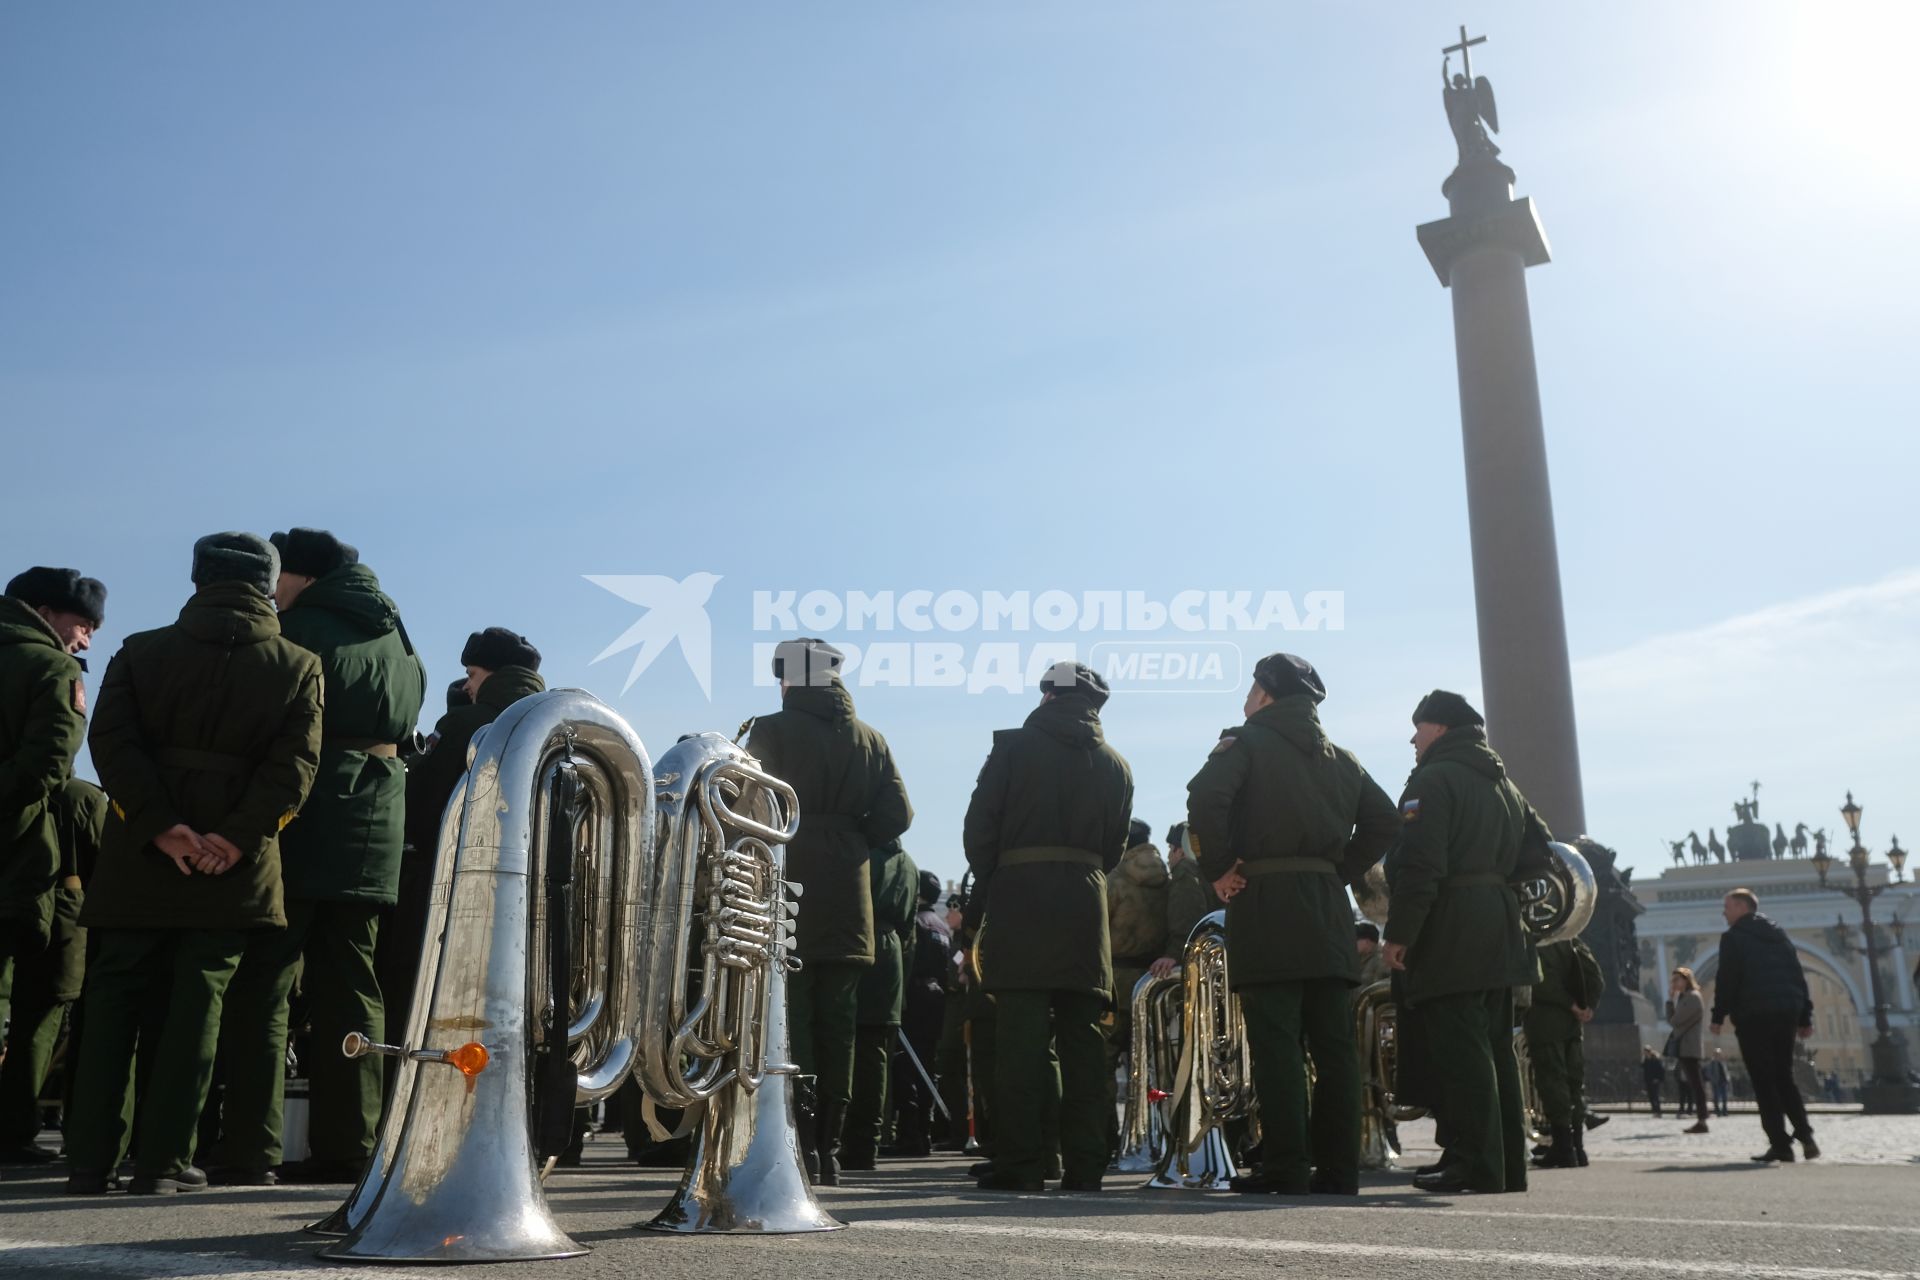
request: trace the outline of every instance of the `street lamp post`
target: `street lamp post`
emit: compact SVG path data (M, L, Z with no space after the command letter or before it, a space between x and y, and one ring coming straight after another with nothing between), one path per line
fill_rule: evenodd
M1846 804L1840 809L1853 842L1847 856L1853 875L1854 884L1829 885L1826 879L1835 859L1822 852L1813 859L1822 887L1851 897L1860 907L1877 1036L1871 1048L1874 1079L1863 1093L1866 1113L1912 1113L1920 1111L1920 1091L1910 1081L1905 1039L1891 1027L1879 964L1880 948L1871 904L1886 888L1902 883L1907 851L1901 848L1896 835L1887 856L1893 874L1886 883L1876 886L1868 885L1869 853L1858 838L1862 811L1848 791Z

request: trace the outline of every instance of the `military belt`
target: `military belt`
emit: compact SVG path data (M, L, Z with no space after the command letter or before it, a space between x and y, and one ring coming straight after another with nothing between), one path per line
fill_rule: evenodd
M398 752L396 743L382 742L371 739L338 737L323 739L323 746L342 750L357 751L370 755L386 758L397 758Z
M194 749L173 747L164 749L159 753L158 762L162 767L185 769L190 771L218 773L241 777L251 776L253 763L239 756Z
M1031 847L1012 850L1002 854L997 862L999 868L1046 863L1063 863L1080 865L1104 871L1104 860L1093 852L1081 849L1061 847Z
M1472 873L1448 877L1441 883L1442 891L1474 887L1507 887L1508 881L1506 877L1496 873Z
M1336 866L1325 859L1304 857L1281 857L1249 860L1242 863L1238 869L1241 874L1248 877L1287 872L1322 874L1332 876L1338 876Z

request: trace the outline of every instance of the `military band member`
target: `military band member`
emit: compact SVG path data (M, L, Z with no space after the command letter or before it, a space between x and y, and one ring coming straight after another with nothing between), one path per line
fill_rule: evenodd
M106 590L100 582L65 568L34 567L12 578L0 600L0 942L0 958L38 954L52 939L61 854L52 811L53 800L69 774L87 729L83 654L103 621Z
M939 876L925 868L918 874L913 939L904 960L906 987L903 1001L902 1033L925 1074L911 1063L895 1059L896 1120L895 1155L924 1156L932 1152L936 1102L929 1081L936 1070L947 1002L948 975L953 969L951 932L940 900L943 892ZM964 1099L960 1114L964 1122Z
M137 1043L142 1060L133 1193L166 1194L205 1187L207 1175L192 1165L197 1130L212 1072L223 998L252 935L285 929L278 839L313 786L321 753L322 675L319 658L285 638L269 598L279 566L274 547L249 533L210 534L195 544L192 576L196 591L172 625L129 636L107 670L89 739L91 757L111 801L102 849L81 917L93 945L84 999L86 1028L67 1128L70 1194L99 1194L109 1189L132 1119L124 1108Z
M1349 997L1360 975L1347 884L1358 884L1391 843L1397 830L1392 802L1350 753L1329 742L1315 711L1326 691L1312 664L1291 654L1272 654L1257 663L1241 726L1225 731L1189 787L1189 835L1197 850L1200 873L1226 901L1228 962L1244 1015L1263 1135L1259 1170L1232 1181L1237 1192L1357 1195L1361 1115L1360 1084ZM1307 1052L1316 1067L1311 1102L1307 1091Z
M1558 1168L1583 1166L1585 1125L1584 1026L1594 1017L1594 1008L1604 987L1598 960L1586 943L1575 937L1537 947L1542 979L1532 987L1532 1000L1522 1019L1536 1092L1551 1133L1548 1149L1534 1159L1535 1167Z
M1109 928L1114 988L1112 1016L1106 1025L1107 1039L1108 1081L1117 1090L1119 1060L1129 1052L1132 1041L1132 995L1136 985L1166 952L1169 872L1145 822L1135 818L1130 825L1128 847L1114 873L1107 878ZM1119 1140L1117 1100L1109 1128L1110 1145L1117 1154Z
M1406 972L1406 995L1418 1015L1436 1071L1447 1135L1447 1164L1415 1178L1414 1186L1434 1192L1520 1192L1527 1188L1527 1131L1512 1038L1515 986L1531 986L1539 977L1539 965L1521 926L1517 896L1509 886L1526 844L1550 839L1544 824L1507 776L1503 763L1488 744L1481 715L1458 694L1436 689L1420 702L1413 715L1416 763L1400 802L1401 833L1389 862L1390 906L1385 935L1388 964Z
M284 637L319 656L325 676L325 723L320 764L311 799L282 838L287 929L254 940L229 993L220 1049L227 1082L217 1183L258 1184L280 1160L289 994L299 967L317 1051L310 1056L310 1153L305 1162L281 1169L279 1180L309 1183L349 1183L357 1180L374 1144L382 1105L384 1060L373 1054L350 1060L337 1051L348 1031L386 1040L384 1008L374 963L380 917L396 900L402 847L406 782L397 743L414 732L426 690L425 670L405 632L397 607L354 548L323 530L298 528L272 536L282 561L274 590Z
M974 789L964 824L965 849L984 911L976 949L982 984L995 1000L998 1041L994 1084L993 1166L979 1178L982 1190L1042 1190L1047 1169L1046 1111L1057 1104L1064 1191L1099 1191L1108 1159L1108 1097L1101 1023L1112 994L1105 879L1121 860L1129 832L1133 787L1129 765L1104 739L1099 712L1109 695L1108 685L1091 667L1061 662L1045 674L1042 701L1019 729L998 731Z
M871 853L870 887L875 929L875 962L862 974L857 994L855 1055L850 1098L842 1138L841 1169L873 1170L885 1135L890 1095L896 1086L890 1073L905 997L904 955L913 938L918 868L897 839Z
M1179 822L1170 827L1166 837L1169 874L1167 901L1167 927L1163 955L1154 961L1148 972L1157 977L1169 975L1180 967L1186 944L1195 926L1210 913L1225 909L1211 882L1203 878L1188 844L1188 823Z
M800 1090L800 1139L810 1172L824 1185L838 1185L837 1155L852 1084L858 986L861 973L875 961L875 930L869 868L869 854L906 833L913 814L901 776L883 735L855 717L854 703L839 674L845 655L822 639L802 638L778 644L772 666L782 690L782 710L754 720L747 747L771 773L795 790L801 826L787 850L787 876L805 887L796 922L796 950L803 967L789 976L788 1001L793 1054L802 1074L813 1078L811 1097L803 1080Z

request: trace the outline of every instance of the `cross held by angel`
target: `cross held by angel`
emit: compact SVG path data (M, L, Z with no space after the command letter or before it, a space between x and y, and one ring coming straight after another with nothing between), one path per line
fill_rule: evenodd
M1461 164L1476 156L1496 157L1500 151L1488 135L1488 130L1499 132L1497 108L1491 84L1485 76L1475 77L1471 66L1471 47L1487 42L1485 36L1469 38L1464 25L1460 29L1460 43L1443 49L1443 102L1449 123L1456 139ZM1451 73L1451 58L1457 52L1462 58L1462 73Z

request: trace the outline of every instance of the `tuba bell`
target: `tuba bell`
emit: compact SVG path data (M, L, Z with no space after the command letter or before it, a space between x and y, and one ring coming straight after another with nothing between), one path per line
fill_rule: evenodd
M1239 998L1231 992L1224 911L1215 911L1198 922L1186 943L1180 977L1183 1001L1180 1055L1170 1099L1176 1106L1172 1137L1153 1178L1145 1185L1160 1189L1227 1190L1236 1168L1224 1131L1225 1122L1255 1115L1250 1054Z
M1520 873L1510 884L1519 899L1521 923L1529 941L1539 946L1579 936L1590 921L1598 899L1597 882L1589 863L1573 846L1551 840L1545 844L1548 854L1533 873ZM1364 918L1383 928L1387 925L1390 907L1384 862L1370 866L1355 894L1356 905Z

